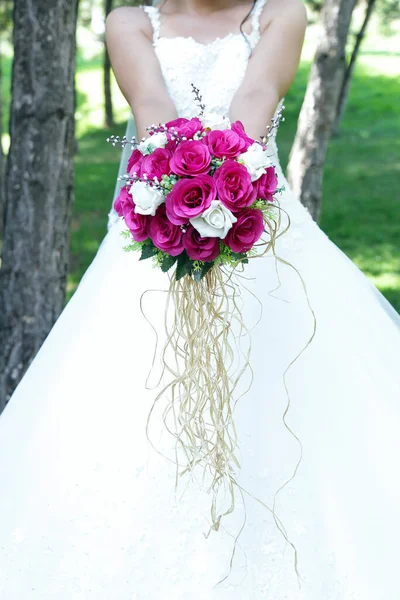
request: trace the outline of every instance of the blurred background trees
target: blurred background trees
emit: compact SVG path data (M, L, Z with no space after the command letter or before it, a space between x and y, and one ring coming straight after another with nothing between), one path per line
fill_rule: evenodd
M115 184L120 152L105 141L110 133L124 135L129 109L113 77L104 41L104 18L113 8L139 2L116 0L79 0L68 0L32 0L30 12L21 0L2 0L0 6L0 213L4 212L4 230L0 237L1 254L0 285L0 410L26 369L66 301L70 298L103 239ZM278 133L281 161L298 196L331 239L363 270L400 311L400 272L398 175L400 127L398 111L400 14L399 0L306 0L309 24L299 72L286 100L285 121ZM48 41L50 19L54 19L58 40ZM76 197L71 213L73 183ZM75 58L75 30L78 38Z

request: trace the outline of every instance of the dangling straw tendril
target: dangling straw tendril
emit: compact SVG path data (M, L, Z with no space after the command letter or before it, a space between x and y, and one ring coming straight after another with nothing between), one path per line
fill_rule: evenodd
M287 423L286 418L291 403L291 399L286 380L287 372L310 344L316 332L316 317L310 303L304 280L296 267L275 253L275 241L287 232L290 226L290 217L277 201L273 204L278 211L278 220L266 220L268 239L254 246L265 248L261 253L247 256L248 260L263 257L271 248L275 261L276 273L278 262L291 267L300 278L314 322L313 331L307 343L289 364L283 374L283 382L288 400L282 418L285 428L298 442L300 449L300 457L291 476L274 494L272 508L243 488L234 477L234 465L240 470L240 464L235 453L239 443L232 413L238 401L251 387L254 376L250 362L251 344L250 331L243 320L237 299L241 298L239 285L235 279L241 279L237 269L241 259L231 272L220 265L214 266L198 283L188 275L176 281L175 274L169 275L169 290L145 290L140 297L140 310L155 332L156 340L151 369L146 379L146 389L156 389L148 387L148 380L154 366L158 344L158 333L144 313L142 305L144 295L151 291L162 291L167 293L164 321L164 325L167 336L162 353L162 372L155 387L159 386L165 370L174 378L161 389L154 400L147 418L146 436L153 449L176 466L175 489L177 489L179 478L189 471L193 478L196 466L203 467L203 481L207 472L213 476L207 492L213 492L211 507L211 524L206 539L212 530L218 531L223 517L233 512L235 505L235 487L240 491L245 511L245 520L234 541L229 573L217 585L223 582L230 574L237 543L246 521L246 509L243 492L258 502L270 511L278 529L294 551L294 566L299 585L301 577L298 570L298 554L275 510L277 496L295 477L302 459L303 448L300 440ZM149 437L149 423L156 405L167 391L171 396L161 418L166 429L176 439L174 461L158 450ZM244 363L233 381L229 372L234 363L235 354L229 340L230 332L234 338L236 348L244 359ZM222 485L228 485L231 505L224 511L217 510L217 496ZM238 398L234 399L233 394L242 376L248 368L251 373L250 385ZM168 312L171 300L174 308L172 328L168 324ZM262 302L242 282L241 287L249 291L261 306L261 314L254 328L262 318ZM247 337L249 341L248 349L243 353L240 344L241 337ZM288 216L288 225L280 232L282 211ZM174 366L165 358L169 347L173 352ZM184 453L185 463L179 464L178 450ZM231 325L236 322L239 326L239 333L234 335ZM166 421L172 416L173 428Z

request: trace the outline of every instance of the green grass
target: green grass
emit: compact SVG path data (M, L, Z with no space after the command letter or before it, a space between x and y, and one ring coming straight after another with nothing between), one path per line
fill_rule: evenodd
M356 69L348 105L342 123L339 136L330 141L324 172L322 214L319 225L331 239L336 244L354 261L400 312L400 117L396 100L400 82L398 77L386 75L369 73L365 65L359 65ZM292 88L286 98L286 121L281 125L279 133L279 145L281 162L285 167L295 131L296 123L307 81L308 65L302 65Z
M400 196L399 192L400 158L400 117L397 109L399 80L387 61L380 74L376 61L378 57L364 52L354 75L350 98L339 136L331 140L324 173L322 214L320 225L330 238L365 272L400 313ZM110 133L124 135L128 108L114 80L113 88L118 123L111 132L98 125L102 121L101 57L84 60L81 56L78 61L77 85L78 91L77 130L79 141L79 151L75 158L75 199L71 235L71 257L68 284L68 298L72 295L80 279L95 255L97 249L106 232L107 214L110 208L121 150L105 141ZM303 61L294 83L286 98L285 121L279 129L279 147L281 162L285 168L295 132L297 120L306 86L310 62ZM3 89L8 102L10 65L5 61ZM395 52L388 52L388 56L395 65Z

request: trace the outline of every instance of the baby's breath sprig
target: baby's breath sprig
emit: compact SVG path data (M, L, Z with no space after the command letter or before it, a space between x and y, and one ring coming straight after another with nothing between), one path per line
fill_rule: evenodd
M150 133L156 133L161 131L165 131L167 125L160 123L158 125L154 124L145 127L145 129Z
M146 130L153 133L165 133L170 135L171 140L179 142L188 140L185 136L180 136L177 132L176 128L173 126L168 127L166 124L159 123L158 125L153 124L153 125L146 127ZM144 137L142 141L144 141Z
M132 151L135 147L137 147L139 143L133 135L130 142L129 142L128 141L125 135L124 135L122 139L121 139L119 135L116 136L112 135L110 137L106 139L107 142L112 143L113 147L119 144L121 144L122 149L123 148L129 143L132 145L131 146Z
M263 144L267 144L269 138L276 135L280 122L285 122L285 118L282 115L285 106L282 104L279 108L274 116L271 120L271 124L266 126L267 132L266 136L260 136Z
M195 98L199 106L200 111L198 116L202 116L204 113L205 105L203 102L202 96L200 95L200 91L198 88L197 89L193 83L191 83L192 89L193 94L194 92Z
M124 187L130 186L134 183L139 182L143 182L147 184L151 184L152 187L157 189L164 194L172 189L172 184L169 190L162 180L161 182L156 176L151 179L145 173L142 177L138 176L136 172L133 172L131 175L125 174L117 178L119 179L117 180L124 181Z

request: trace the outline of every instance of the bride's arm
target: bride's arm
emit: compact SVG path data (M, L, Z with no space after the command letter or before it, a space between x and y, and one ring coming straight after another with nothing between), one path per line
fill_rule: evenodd
M299 64L307 23L307 15L302 0L282 0L274 3L270 0L262 14L260 39L249 60L245 76L231 103L230 110L230 118L232 122L238 120L242 121L247 133L254 139L260 140L260 136L266 135L266 126L270 123L279 100L285 96L293 81Z
M165 122L178 117L175 106L167 91L157 56L152 45L152 29L148 17L140 7L119 7L110 12L106 21L106 43L113 71L122 93L128 102L135 117L138 138L147 137L145 127L154 123Z

